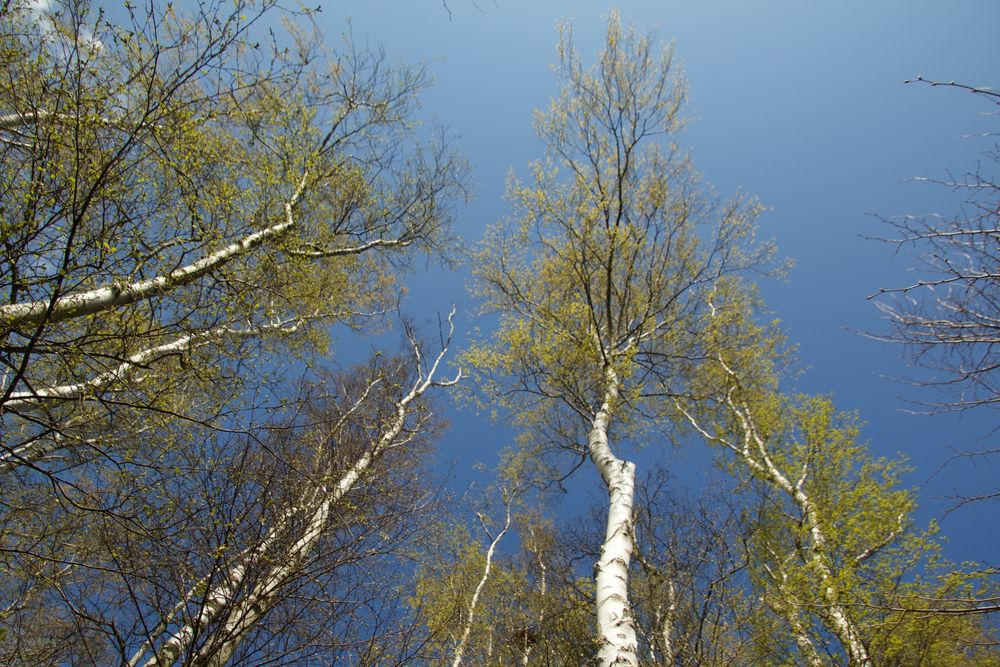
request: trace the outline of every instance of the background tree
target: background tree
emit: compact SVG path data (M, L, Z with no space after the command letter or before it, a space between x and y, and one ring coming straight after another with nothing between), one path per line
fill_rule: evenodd
M963 176L944 180L918 178L953 190L965 200L956 214L908 215L886 219L897 234L886 240L899 251L913 254L915 279L902 287L884 288L870 297L886 317L891 331L873 337L902 345L908 358L931 373L914 381L941 391L941 399L923 400L931 411L961 411L978 408L990 410L1000 404L1000 358L997 353L1000 329L1000 291L997 287L1000 276L1000 181L996 172L1000 161L1000 145L994 144L974 169ZM978 98L994 105L993 115L1000 113L1000 92L951 82L938 84L919 77L913 81L970 91ZM964 490L957 497L958 504L1000 497L1000 489ZM958 456L994 456L1000 449L989 444L977 451L957 451Z
M741 665L752 661L754 629L760 612L760 600L749 584L749 565L755 524L745 519L752 497L740 484L718 473L711 473L693 489L684 489L663 468L651 471L637 486L636 521L636 570L633 575L633 596L638 625L647 645L647 664L676 665ZM564 539L563 544L572 545L574 540Z
M504 545L489 552L497 533L486 545L460 523L440 534L437 547L423 557L411 603L424 623L429 640L423 658L432 663L454 663L484 665L542 665L585 664L592 659L596 648L590 627L592 587L588 577L579 573L574 550L564 549L552 524L533 509L512 515ZM476 614L469 615L470 602L478 591Z
M321 545L325 534L339 523L364 525L364 531L380 534L388 545L388 529L378 528L377 509L387 504L376 495L366 498L357 491L390 451L409 447L415 439L427 437L429 414L421 401L428 389L455 383L434 378L448 345L433 359L425 363L418 344L412 339L413 359L376 364L341 383L345 395L328 409L328 416L312 422L322 427L312 438L307 431L304 456L277 455L274 462L291 468L292 485L280 502L270 493L255 503L275 507L279 514L270 520L267 532L251 545L236 550L231 542L221 544L213 554L218 559L210 571L219 573L190 584L192 593L180 599L179 620L164 615L156 627L178 626L161 641L153 632L144 646L131 657L130 664L167 665L187 655L196 663L226 665L274 607L291 595L300 596L303 583L313 586L317 576L316 561L324 555ZM358 559L370 555L357 548L365 543L354 535L350 547ZM350 497L357 505L338 519L335 512ZM381 485L380 494L390 499L399 497L400 489ZM412 466L399 465L389 479L400 483L406 477L398 472ZM412 459L416 452L406 452L396 464ZM152 652L148 662L139 663L146 650ZM333 567L326 565L317 571L324 574ZM397 509L393 519L402 521ZM199 632L207 637L199 641Z
M634 467L621 453L631 429L641 426L651 394L661 395L682 381L701 344L695 322L706 301L699 296L722 276L765 264L770 249L751 244L758 205L742 197L720 205L703 188L673 138L682 125L679 113L685 90L668 49L659 49L651 38L623 28L616 13L609 18L605 48L592 68L585 67L574 49L571 30L564 26L558 49L562 90L547 111L536 113L536 129L546 148L546 160L533 165L528 185L512 178L507 192L515 213L491 229L477 262L477 287L487 309L501 314L498 332L467 355L493 396L503 396L530 449L539 454L554 448L590 458L610 494L606 535L596 572L596 608L601 664L636 664L638 644L627 584L634 544L632 527Z
M754 660L763 664L784 664L789 658L797 664L824 665L843 656L851 666L878 664L900 657L892 652L912 639L906 633L920 630L907 626L907 609L923 608L922 619L940 623L947 616L912 602L921 596L944 597L955 585L971 592L974 578L950 572L938 563L938 546L929 533L914 531L910 517L916 506L911 493L900 486L905 469L899 462L873 458L858 440L860 427L856 416L837 414L830 399L823 397L787 397L779 391L775 372L783 355L780 335L770 326L758 326L747 320L745 308L716 308L718 302L736 295L732 305L745 302L745 292L723 283L710 302L710 311L702 329L714 348L715 362L701 367L705 374L689 399L676 399L677 407L698 433L730 456L730 469L760 497L747 562L753 585L779 624L763 623L754 632L761 652ZM957 637L970 637L968 627L917 661L951 659L963 661L991 654L980 650L980 637L963 647Z
M899 234L888 240L901 251L911 251L916 258L916 279L903 287L880 289L874 302L886 316L893 329L881 339L903 344L911 360L931 370L933 374L924 382L947 391L947 398L934 404L937 409L958 410L981 406L993 406L1000 402L1000 364L996 351L1000 326L1000 296L996 287L1000 272L1000 183L995 172L1000 162L1000 146L994 145L976 169L959 178L931 182L953 189L965 197L964 203L956 215L903 216L887 220ZM950 82L945 84L927 81L918 77L915 81L969 90L981 99L1000 107L1000 92Z
M302 414L290 422L264 428L253 438L233 438L191 451L189 463L171 480L156 479L160 494L134 493L150 520L144 530L123 523L117 513L88 513L85 534L74 536L82 545L64 543L53 548L65 565L58 579L38 587L4 614L8 637L0 646L7 663L60 660L81 652L83 662L134 664L258 664L263 657L288 661L344 660L354 664L380 664L409 655L410 616L393 603L404 580L406 553L424 539L425 525L437 508L426 464L428 443L438 430L423 394L437 384L435 362L427 366L413 358L386 359L380 355L370 365L327 377L311 389ZM8 569L11 583L30 577L22 568L39 563L37 559ZM88 562L74 563L84 547Z

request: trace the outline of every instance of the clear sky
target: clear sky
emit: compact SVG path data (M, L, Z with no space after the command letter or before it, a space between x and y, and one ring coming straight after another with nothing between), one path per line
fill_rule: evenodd
M884 331L878 312L865 298L879 288L903 285L912 279L907 257L894 257L890 246L864 238L889 233L874 216L957 211L952 192L908 180L918 176L943 177L975 169L989 141L975 135L997 130L999 118L984 116L991 106L963 91L902 82L915 76L1000 87L1000 4L994 0L893 0L814 3L788 0L664 0L616 2L624 21L655 30L661 39L674 44L690 84L689 126L682 138L707 181L723 196L741 189L758 196L770 210L761 220L761 236L773 238L796 266L784 282L763 284L764 296L799 349L805 372L793 387L812 393L832 393L841 409L858 409L868 425L863 433L876 455L906 454L916 468L908 483L921 486L919 521L937 517L952 504L945 496L992 488L1000 465L960 461L939 470L952 449L979 449L989 445L997 413L925 416L906 414L902 398L934 398L891 379L909 374L897 348L866 339L855 331ZM450 128L458 137L454 147L474 164L474 202L459 210L459 233L471 243L507 210L502 195L507 170L520 171L543 153L531 125L532 109L546 105L558 88L550 67L555 58L556 21L565 18L573 20L578 51L586 57L600 50L610 3L552 0L462 0L418 0L341 0L324 5L318 21L331 43L350 26L356 41L383 47L391 60L427 64L436 85L423 96L422 118ZM508 434L471 414L450 410L453 425L441 446L442 457L455 461L455 476L463 481L476 461L492 465ZM951 539L950 558L996 562L1000 539L993 505L981 503L948 515L941 527ZM464 310L466 331L476 324L461 276L418 275L405 308L421 320L457 301Z

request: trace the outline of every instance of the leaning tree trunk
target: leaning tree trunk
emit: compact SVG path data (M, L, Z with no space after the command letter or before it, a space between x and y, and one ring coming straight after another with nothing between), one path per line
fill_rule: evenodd
M157 649L154 644L172 620L168 615L133 655L128 665L135 667L149 654L142 667L163 667L174 664L186 654L192 653L196 664L218 667L225 665L239 646L264 615L277 603L286 583L301 572L301 566L311 554L327 528L332 507L353 489L386 450L408 442L412 435L406 432L406 422L414 403L430 388L452 386L460 380L461 370L450 380L433 380L451 341L453 308L448 319L451 326L446 343L430 365L425 368L420 350L415 340L411 340L417 367L417 377L410 389L395 405L395 414L390 422L384 425L378 437L332 485L321 485L308 492L299 508L292 508L283 520L271 529L263 541L239 558L224 575L222 581L204 594L202 606L196 618L181 625L163 640ZM305 525L288 546L275 553L275 547L287 533L293 515L308 516ZM250 565L272 559L277 563L267 570L267 576L249 585L244 581ZM198 633L206 630L223 639L195 647ZM171 615L180 611L191 600L200 586L195 586L175 607ZM369 385L355 406L365 400L377 380Z
M803 487L806 478L805 471L797 482L793 482L772 457L765 434L761 432L751 411L746 404L735 400L731 388L721 401L736 419L742 434L741 442L733 442L708 432L693 415L677 404L692 426L707 440L720 443L741 457L751 471L767 483L788 496L797 508L810 535L810 543L796 545L798 556L819 578L819 594L822 604L816 612L847 653L848 663L851 667L867 667L873 664L858 627L851 618L842 600L837 579L829 552L820 509ZM720 355L718 360L727 374L737 381L736 375ZM796 628L797 641L801 648L804 634ZM871 553L869 549L858 558L864 558ZM807 659L812 659L807 648ZM794 627L796 622L789 620Z

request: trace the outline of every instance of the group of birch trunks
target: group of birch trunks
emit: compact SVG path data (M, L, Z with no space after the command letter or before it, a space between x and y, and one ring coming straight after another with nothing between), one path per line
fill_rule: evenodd
M745 195L721 201L704 186L676 141L686 91L671 51L610 16L605 48L588 67L564 25L558 47L559 95L535 120L546 154L507 189L511 212L474 251L474 292L499 321L447 366L456 310L421 332L397 312L406 274L419 260L455 258L451 208L465 193L466 166L440 138L411 122L424 71L397 67L346 39L334 50L311 28L310 13L247 0L102 9L71 1L42 4L15 0L0 5L0 374L0 663L13 664L235 665L240 664L809 664L990 665L988 572L959 572L940 562L932 534L912 525L913 497L899 486L900 464L871 458L859 442L857 418L836 413L829 399L782 393L791 353L775 324L764 323L751 277L782 271L771 246L753 238L760 204ZM443 427L432 398L454 387L510 421L520 436L501 457L495 488L465 503L454 503L437 481L430 446ZM721 465L719 493L685 498L661 468L639 471L628 453L654 447L669 461L672 441L710 448ZM592 467L608 495L600 512L557 529L547 510L562 482L579 467ZM354 364L339 363L341 339L396 327L400 350L377 351Z

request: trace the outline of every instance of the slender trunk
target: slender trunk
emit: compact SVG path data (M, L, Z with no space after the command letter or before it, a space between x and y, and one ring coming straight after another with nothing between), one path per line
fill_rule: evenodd
M785 611L784 616L791 626L795 639L800 651L805 657L810 667L824 667L824 663L815 645L808 635L802 623L800 614L797 606L791 606Z
M0 411L15 410L27 411L40 409L49 401L83 400L126 379L138 371L165 357L182 354L224 337L243 336L258 336L270 331L295 332L305 319L299 319L293 324L286 321L251 329L240 329L232 327L222 327L184 335L168 343L145 349L130 356L117 366L90 379L81 382L11 393L9 399L0 406ZM0 474L6 473L25 465L35 464L53 453L79 445L95 445L98 441L93 439L81 440L67 437L57 432L44 439L35 439L0 452ZM60 426L65 429L68 424L64 423Z
M491 569L493 556L497 546L510 527L511 519L511 507L512 499L506 503L506 512L505 523L501 531L492 539L486 554L483 572L470 601L462 634L454 653L452 667L460 667L474 621L478 601L484 587L488 580ZM487 528L484 523L484 530Z
M744 409L737 413L750 438L744 441L756 443L757 455L751 452L748 445L744 447L744 457L751 466L755 466L780 489L790 496L804 518L809 530L812 545L797 548L804 560L808 561L820 577L822 596L826 605L819 613L824 617L848 654L849 664L853 667L864 667L872 664L859 632L841 602L835 576L830 565L826 537L821 526L820 511L802 488L802 483L793 483L772 460L764 440L760 437L748 411ZM735 408L730 398L730 409Z
M250 328L223 326L203 331L187 333L169 342L142 350L129 356L117 366L84 381L11 393L7 401L2 404L2 410L21 410L39 406L48 401L84 399L125 379L160 359L185 353L219 339L229 337L253 337L276 331L291 333L297 330L306 318L298 318L293 321L286 321Z
M664 657L663 664L667 666L673 665L675 661L676 649L673 639L674 635L674 628L676 621L676 588L672 579L667 581L667 602L666 611L660 623L660 636L663 646Z
M787 495L798 508L809 531L811 544L797 548L800 555L820 577L820 596L825 604L817 612L844 648L851 667L868 667L873 664L865 646L860 633L848 614L841 600L827 548L827 540L822 528L820 512L807 493L802 488L806 478L805 474L794 484L771 457L767 442L758 429L753 416L746 405L735 402L730 391L723 402L738 421L743 432L743 443L737 444L708 433L691 414L680 408L690 422L706 439L721 443L740 456L751 470L772 485ZM720 359L726 371L731 375L735 375L724 362Z
M609 507L605 539L599 560L595 567L595 597L599 648L598 659L602 667L617 665L638 666L638 643L634 620L628 597L628 574L631 557L634 549L633 506L635 467L633 463L617 458L609 447L608 430L613 409L619 394L619 378L609 364L605 370L606 383L604 400L592 423L588 438L590 458L599 471L609 493Z
M303 500L302 509L310 516L305 527L292 544L275 554L275 547L287 534L292 517L301 510L292 510L270 530L263 541L237 561L225 575L224 580L206 593L197 618L170 634L157 650L152 650L156 637L151 637L131 658L129 666L138 665L147 652L154 651L142 667L163 667L174 664L183 654L191 650L197 632L215 626L214 632L223 639L217 642L207 642L196 653L196 663L217 666L224 665L257 622L278 600L282 587L298 573L324 532L334 504L346 495L384 452L409 438L404 429L411 405L431 387L449 386L458 382L461 376L460 370L454 379L439 381L433 379L450 343L451 331L447 342L428 368L424 366L420 350L415 341L411 341L418 371L416 380L406 395L396 403L396 413L392 421L383 428L377 439L332 486L323 484L312 489ZM249 566L269 558L276 563L240 597L241 591L247 587L245 580ZM448 317L450 325L454 315L454 308ZM366 399L367 391L354 407ZM176 608L182 609L185 601Z
M801 608L799 602L787 589L787 573L779 565L777 574L765 565L765 569L772 580L778 595L777 599L765 594L763 599L766 605L776 614L784 618L791 628L796 644L809 667L824 667L825 664L802 622ZM779 559L775 555L775 561Z
M278 559L281 564L273 567L251 587L238 603L232 604L245 584L244 580L249 566L266 558L273 547L286 533L292 517L288 517L271 528L262 542L226 573L225 579L206 594L198 618L171 634L142 667L155 667L174 664L190 646L198 629L203 629L220 620L225 610L230 609L217 633L224 638L221 644L209 644L211 652L199 651L200 662L210 665L224 665L235 650L247 632L273 603L274 594L294 573L321 536L333 505L350 491L380 453L387 441L383 437L377 445L364 453L312 510L305 528L300 536ZM136 655L129 664L137 664L142 655Z
M835 632L848 654L849 662L852 667L867 667L873 664L859 632L841 602L835 576L829 564L825 537L820 526L818 513L812 502L800 489L795 488L796 501L809 523L809 528L812 539L811 553L808 557L814 568L820 575L826 607L819 613L827 617Z
M539 632L541 632L545 619L545 598L547 591L547 568L540 552L535 552L536 559L538 563L540 571L539 580L539 592L541 601L540 610L538 616L538 624ZM530 633L530 627L525 631L525 644L522 656L522 663L523 667L528 667L531 654L535 644L535 640Z

